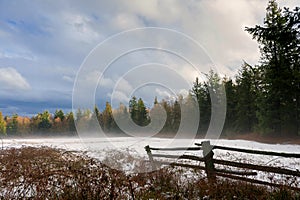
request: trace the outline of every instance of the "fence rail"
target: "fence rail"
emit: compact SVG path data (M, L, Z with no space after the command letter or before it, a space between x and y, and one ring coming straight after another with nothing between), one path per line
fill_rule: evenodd
M282 184L249 178L244 176L256 176L258 171L263 172L273 173L297 177L300 177L300 170L294 170L277 167L258 165L240 162L225 160L216 159L213 157L215 149L238 152L243 153L264 155L273 156L278 156L286 158L300 158L300 154L266 151L247 149L213 145L210 144L210 141L204 141L201 143L195 143L196 147L188 147L166 148L160 148L150 147L149 145L145 147L147 153L153 170L158 169L158 166L165 165L178 166L185 167L202 170L206 172L207 177L210 182L215 182L217 176L258 184L263 184L263 185L280 187ZM202 156L190 155L174 155L159 153L152 153L152 151L195 151L199 151L202 150ZM172 159L194 161L199 161L200 163L204 163L204 166L194 164L190 164L177 162L162 161L161 158ZM219 169L215 167L215 164L224 166L228 166L237 168L238 170ZM300 185L295 186L286 186L293 190L300 191ZM245 171L245 169L250 170L256 170L254 171Z
M230 151L234 151L243 153L256 154L264 155L277 156L288 158L300 158L300 154L288 153L274 152L268 151L254 150L250 149L246 149L230 147L214 145L213 148L214 149L226 150ZM202 145L198 143L194 143L196 144L195 145L200 146Z

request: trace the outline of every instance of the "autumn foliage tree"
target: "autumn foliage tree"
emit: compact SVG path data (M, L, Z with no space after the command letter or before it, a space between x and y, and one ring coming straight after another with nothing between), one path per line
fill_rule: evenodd
M0 114L0 133L1 135L5 135L6 133L6 122L5 122L1 111Z

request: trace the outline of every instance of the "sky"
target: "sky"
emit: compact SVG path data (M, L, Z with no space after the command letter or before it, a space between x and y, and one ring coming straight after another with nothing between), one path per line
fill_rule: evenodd
M244 60L252 65L257 64L259 60L259 50L257 44L245 30L246 26L252 27L263 22L267 1L255 0L183 0L130 0L90 1L68 0L62 1L54 0L0 0L0 111L6 115L17 113L21 115L31 115L48 110L53 113L55 109L62 109L67 112L71 110L74 87L78 83L82 91L86 88L95 89L94 99L102 110L106 101L121 102L127 102L132 95L141 96L149 107L153 101L155 95L161 98L171 98L176 94L186 94L195 77L205 73L207 69L213 66L223 75L234 77ZM196 59L201 53L206 52L202 58L210 60L208 66L197 71L181 57L158 49L148 49L132 52L125 56L119 56L117 60L104 69L101 62L103 56L107 58L114 53L140 41L146 41L155 47L159 46L182 50L187 58ZM146 27L155 27L162 28L155 32L144 32L133 37L118 38L114 35L130 30L139 30ZM84 62L95 48L99 48L99 60L94 59L92 63L94 67L82 75L85 67ZM203 48L199 52L184 43L183 34L193 39ZM300 0L277 0L280 7L286 6L293 8L300 4ZM83 92L79 95L83 98L89 95ZM113 42L104 42L112 38ZM178 31L177 36L171 35ZM148 82L139 81L148 79ZM164 78L168 83L163 82Z

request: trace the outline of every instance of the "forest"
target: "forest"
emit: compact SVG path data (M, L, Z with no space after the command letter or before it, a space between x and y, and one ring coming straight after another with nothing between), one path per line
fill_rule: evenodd
M113 108L107 101L104 110L100 111L96 104L93 109L84 109L73 112L65 113L59 108L54 114L47 111L39 113L32 117L13 115L4 117L0 111L0 135L15 136L23 136L37 134L71 135L76 133L75 123L88 125L94 115L105 132L122 133L122 131L115 122L113 116L129 115L135 123L141 126L147 125L151 120L149 112L157 106L162 106L167 114L167 119L160 133L176 133L181 120L181 105L186 104L192 110L198 107L201 114L199 123L198 134L205 134L211 120L211 104L210 91L217 91L221 86L225 88L227 108L225 122L223 130L223 134L236 133L240 134L249 133L257 133L270 136L300 136L300 12L299 7L292 9L279 7L275 1L271 0L268 5L265 18L262 25L257 25L253 27L244 27L246 31L258 42L261 55L259 63L253 66L244 61L235 77L222 77L212 70L206 76L206 81L200 81L197 77L186 98L180 95L174 100L158 100L154 96L152 108L146 107L142 98L132 97L127 108L123 103L117 108Z

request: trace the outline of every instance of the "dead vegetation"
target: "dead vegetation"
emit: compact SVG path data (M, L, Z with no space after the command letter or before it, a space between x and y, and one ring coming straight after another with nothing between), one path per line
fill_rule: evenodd
M155 172L147 173L138 173L127 175L120 171L112 169L102 164L98 161L87 156L82 153L70 152L65 150L46 147L37 148L35 147L25 147L21 148L12 148L1 150L0 157L0 193L1 199L109 199L300 199L300 194L283 188L268 188L239 182L229 181L224 179L217 181L217 184L209 184L204 176L197 171L193 171L193 175L185 173L182 168L176 168L168 167Z

